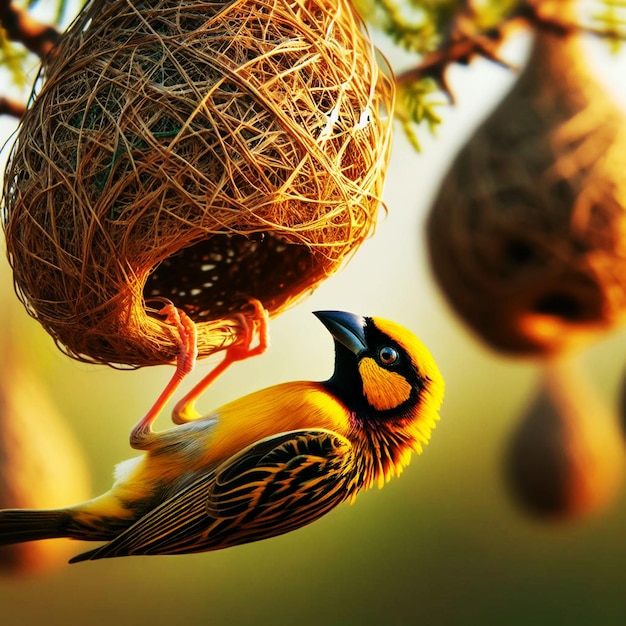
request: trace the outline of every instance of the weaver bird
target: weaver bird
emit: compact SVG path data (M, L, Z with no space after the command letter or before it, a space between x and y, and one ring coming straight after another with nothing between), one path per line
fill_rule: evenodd
M444 382L430 353L412 333L394 322L337 311L323 311L314 313L335 338L335 366L333 376L325 382L287 382L241 397L202 417L190 408L195 397L175 407L173 420L179 425L162 432L151 431L154 412L139 422L131 434L132 447L144 449L143 455L117 465L114 485L108 493L87 502L63 509L43 511L0 510L0 544L59 537L109 542L74 558L70 562L132 555L177 554L214 550L280 535L314 521L344 501L353 501L358 492L376 483L381 487L391 476L399 474L414 452L420 452L435 425L444 390ZM239 352L226 357L228 362L245 356L241 346Z

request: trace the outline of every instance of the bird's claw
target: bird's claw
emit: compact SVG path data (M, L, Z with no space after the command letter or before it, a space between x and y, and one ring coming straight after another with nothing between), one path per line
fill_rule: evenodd
M267 311L259 300L254 299L249 301L253 309L252 315L239 314L241 318L243 330L243 338L226 349L225 358L219 363L184 397L175 405L172 415L172 421L178 425L190 422L200 417L200 413L195 409L195 402L215 379L225 371L232 363L250 358L264 353L269 345L269 315Z
M269 316L268 312L260 301L256 299L251 299L250 304L253 308L252 316L241 313L236 316L241 319L243 330L241 339L227 349L225 358L231 363L262 354L266 351L269 346ZM257 343L253 346L256 337Z
M179 350L176 362L176 371L153 405L143 418L132 428L130 438L131 446L136 449L147 449L153 440L154 436L152 425L182 381L194 368L197 357L197 334L196 325L183 310L179 309L169 300L158 298L164 305L155 313L164 317L166 323L175 327L178 335L178 346Z
M197 330L195 324L184 311L175 307L173 303L168 301L158 312L158 314L166 317L165 321L169 324L175 326L179 337L179 353L177 357L176 368L177 373L181 380L194 369L198 354L197 343Z

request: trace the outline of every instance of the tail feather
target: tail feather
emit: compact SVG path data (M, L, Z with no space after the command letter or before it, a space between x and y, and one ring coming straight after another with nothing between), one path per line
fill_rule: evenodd
M99 552L99 547L91 550L81 553L69 559L69 563L71 564L84 561L98 559L97 553Z
M68 537L68 526L72 519L68 510L18 510L0 510L0 545L4 545L46 539L64 537Z

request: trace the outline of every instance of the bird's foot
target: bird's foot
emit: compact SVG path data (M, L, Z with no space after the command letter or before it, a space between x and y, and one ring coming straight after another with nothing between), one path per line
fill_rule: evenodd
M187 394L176 404L172 416L172 421L176 424L183 424L198 418L200 414L195 408L195 402L211 384L215 380L233 363L259 355L265 352L269 345L269 316L267 311L259 300L254 299L249 302L253 309L252 315L238 314L242 321L243 331L241 339L231 346L227 348L224 359L217 365Z
M195 324L184 311L175 307L173 303L166 300L164 306L158 311L159 315L165 316L165 322L175 327L178 335L179 352L177 358L175 371L172 377L151 408L145 415L133 428L130 435L130 446L136 449L145 449L150 447L153 437L152 425L165 406L177 389L184 378L193 370L197 357L197 332Z

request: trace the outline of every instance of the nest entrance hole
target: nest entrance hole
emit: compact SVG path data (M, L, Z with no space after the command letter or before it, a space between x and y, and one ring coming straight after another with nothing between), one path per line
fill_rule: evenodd
M585 305L575 296L571 294L563 292L551 292L543 295L537 299L534 305L534 311L540 314L552 316L560 318L566 321L574 322L581 321L585 315Z
M183 249L160 262L149 275L143 289L144 300L148 301L153 298L166 298L183 311L196 323L218 319L240 312L242 306L251 298L259 299L271 314L281 309L298 293L308 286L312 288L325 274L323 267L310 249L305 246L287 243L268 233L256 233L250 236L223 233L215 235Z

